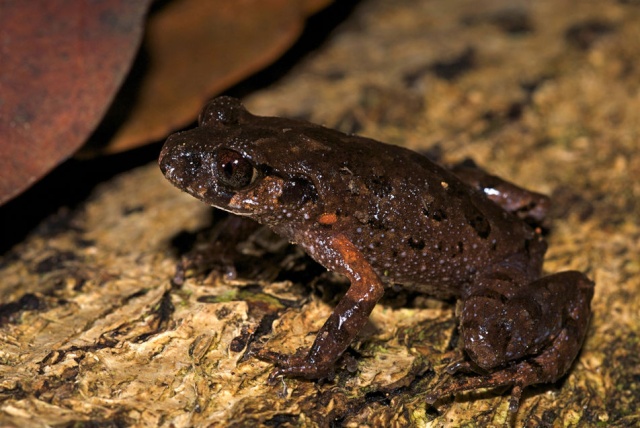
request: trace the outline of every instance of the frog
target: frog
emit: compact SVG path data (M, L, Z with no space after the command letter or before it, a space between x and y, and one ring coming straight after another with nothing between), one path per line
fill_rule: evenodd
M216 208L256 221L299 247L325 268L346 277L350 285L318 332L310 349L301 349L290 355L265 350L257 356L275 365L268 379L272 382L287 376L312 380L334 377L336 363L366 325L370 314L388 288L400 289L441 299L455 299L459 347L463 356L446 367L454 379L425 394L428 403L462 392L481 388L505 386L511 389L510 410L516 412L524 387L555 382L568 373L581 348L588 329L595 284L583 273L574 269L543 276L542 265L547 246L541 227L551 204L547 196L529 191L471 165L444 166L415 151L297 119L252 115L237 98L222 96L211 100L202 110L197 127L170 135L160 152L159 165L164 176L179 189Z

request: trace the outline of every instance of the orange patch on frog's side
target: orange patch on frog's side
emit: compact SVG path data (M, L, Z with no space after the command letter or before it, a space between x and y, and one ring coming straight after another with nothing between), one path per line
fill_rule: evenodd
M337 222L337 215L334 213L324 213L319 216L317 220L320 224L325 225L331 225Z

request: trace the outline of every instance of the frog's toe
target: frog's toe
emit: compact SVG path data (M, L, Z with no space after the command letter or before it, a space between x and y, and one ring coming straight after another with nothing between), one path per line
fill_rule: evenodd
M268 378L268 384L275 384L279 378L285 375L283 368L289 365L290 356L269 350L262 349L256 353L256 357L261 360L274 365L275 367L271 372Z
M523 360L519 363L511 365L499 370L483 375L466 375L452 379L449 382L437 387L430 393L426 397L426 402L431 405L438 400L461 392L487 388L507 387L511 387L511 395L509 403L509 411L513 413L518 410L522 393L525 387L535 384L552 381L558 377L551 377L547 371L541 368L540 361L540 356L534 361ZM459 371L463 371L463 368L473 367L473 365L467 366L462 366Z
M277 367L288 366L291 356L277 352L265 349L261 349L254 355L259 359L266 362L270 363Z
M461 392L474 390L484 388L491 388L510 385L514 385L514 370L509 368L486 375L469 376L453 379L449 382L443 385L436 387L436 389L426 395L425 399L428 404L433 404L438 400Z
M262 349L257 353L257 357L262 360L273 364L276 366L270 375L268 381L271 383L275 383L279 377L299 377L307 379L319 379L332 377L333 373L333 367L324 365L311 360L308 355L304 350L299 350L295 355L288 355Z

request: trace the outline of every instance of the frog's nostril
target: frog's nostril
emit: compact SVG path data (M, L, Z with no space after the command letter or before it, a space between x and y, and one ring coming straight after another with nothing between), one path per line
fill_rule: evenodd
M159 155L158 162L160 168L164 175L169 170L169 166L175 146L173 135L166 140L163 146Z
M172 166L173 162L172 161L172 157L170 148L165 144L159 156L158 163L161 171L165 176L173 169Z
M182 146L180 142L179 134L174 134L169 136L162 148L158 160L159 166L163 174L169 178L175 173L176 169L178 169L185 163L182 158L184 155L184 150L180 150Z
M159 166L163 174L166 172L166 163L164 162L165 158L165 152L163 151L161 151L158 161Z

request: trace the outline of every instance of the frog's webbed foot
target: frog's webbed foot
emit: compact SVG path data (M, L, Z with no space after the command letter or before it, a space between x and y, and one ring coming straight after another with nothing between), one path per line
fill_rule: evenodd
M460 392L469 391L485 388L494 388L504 386L512 386L509 408L510 412L515 412L518 410L521 396L523 390L528 384L518 381L520 366L515 366L484 375L465 375L464 377L453 379L426 395L426 402L433 405L438 399L456 394ZM472 365L463 364L457 370L466 372L473 371ZM454 370L449 366L446 371Z
M282 354L277 352L262 349L256 354L257 358L275 365L276 366L269 376L268 382L273 385L279 377L299 377L307 379L319 379L332 378L334 374L334 368L333 364L325 364L312 360L306 351L302 349L298 350L295 354L291 355Z

